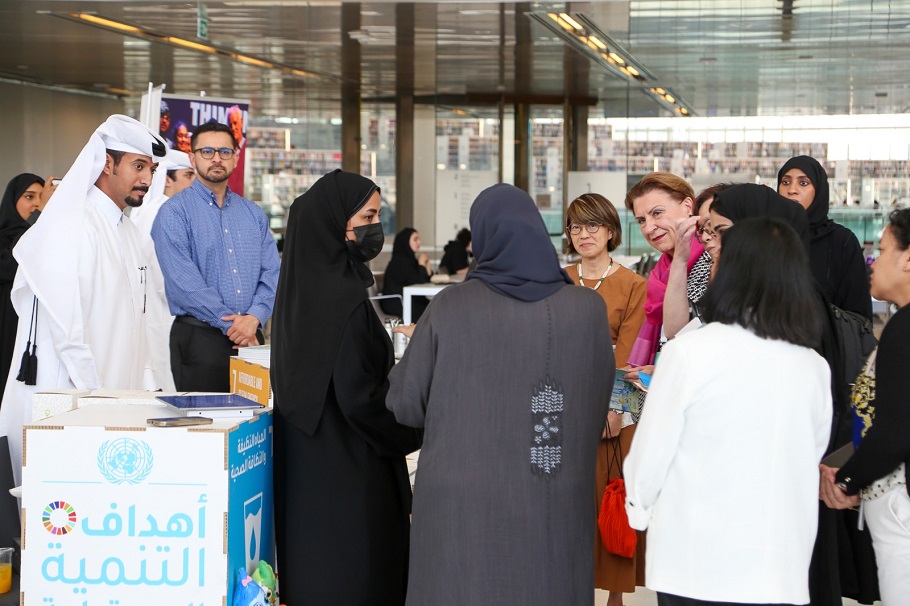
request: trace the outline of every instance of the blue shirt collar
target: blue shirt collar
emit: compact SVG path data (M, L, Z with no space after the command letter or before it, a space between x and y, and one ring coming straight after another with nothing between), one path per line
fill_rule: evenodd
M216 201L216 196L214 192L200 181L197 176L193 181L189 187L192 188L195 193L205 198L206 200L214 202ZM226 205L231 199L234 194L230 189L230 187L227 187L224 201Z

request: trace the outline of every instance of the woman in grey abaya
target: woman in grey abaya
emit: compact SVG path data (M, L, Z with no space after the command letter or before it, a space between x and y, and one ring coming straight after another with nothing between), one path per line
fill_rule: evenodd
M448 287L434 298L416 329L402 361L391 371L387 405L402 424L426 430L415 482L407 604L413 606L594 604L593 561L596 509L592 494L597 448L606 417L613 376L602 369L614 367L609 324L602 298L588 289L574 286L560 266L542 219L528 193L501 183L482 192L471 207L470 221L477 264L463 284Z

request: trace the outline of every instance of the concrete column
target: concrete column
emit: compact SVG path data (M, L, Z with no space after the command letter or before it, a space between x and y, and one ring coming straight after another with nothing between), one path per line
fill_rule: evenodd
M517 99L527 98L532 88L533 68L532 61L533 42L531 38L531 21L525 14L531 10L531 3L515 3L515 90ZM530 104L525 101L516 101L514 110L515 120L514 185L526 191L530 191L530 159L531 155L530 138Z
M587 171L587 148L588 144L587 125L589 107L580 103L578 99L588 96L591 64L589 60L567 46L564 50L564 88L565 99L563 107L564 125L564 137L563 188L562 197L564 214L569 202L568 191L568 172L573 171ZM574 10L574 3L567 6L567 10Z
M360 3L343 3L341 10L341 35L342 71L341 98L342 138L341 144L342 160L342 167L344 171L360 174L361 130L361 47L358 41L350 37L349 33L360 29Z
M530 192L530 159L531 155L530 138L530 103L516 103L514 107L514 185L520 189Z
M429 247L445 243L450 234L436 234L436 227L436 117L436 107L431 105L418 105L414 111L413 195L414 199L412 226L420 232L424 247Z
M572 121L572 145L569 170L576 171L588 171L588 127L589 107L576 105L571 107Z
M414 38L415 8L414 4L397 4L395 8L396 16L396 99L395 103L396 117L395 161L396 183L396 232L406 226L414 225L414 137L415 133L414 90L414 73L415 69L414 52Z

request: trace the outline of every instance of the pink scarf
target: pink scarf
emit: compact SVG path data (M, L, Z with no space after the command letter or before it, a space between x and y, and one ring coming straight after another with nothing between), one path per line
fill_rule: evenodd
M663 321L663 306L672 259L671 255L664 253L653 268L648 279L645 306L646 320L642 326L628 358L628 364L635 366L640 366L653 364L659 343ZM704 251L703 246L693 238L691 245L690 256L687 263L687 276Z

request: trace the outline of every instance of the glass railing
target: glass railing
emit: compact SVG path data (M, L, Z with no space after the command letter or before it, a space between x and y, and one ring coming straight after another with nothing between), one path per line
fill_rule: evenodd
M877 247L878 241L881 233L888 221L889 210L864 208L851 209L847 208L832 208L829 212L829 218L851 230L856 236L860 244L869 243Z

